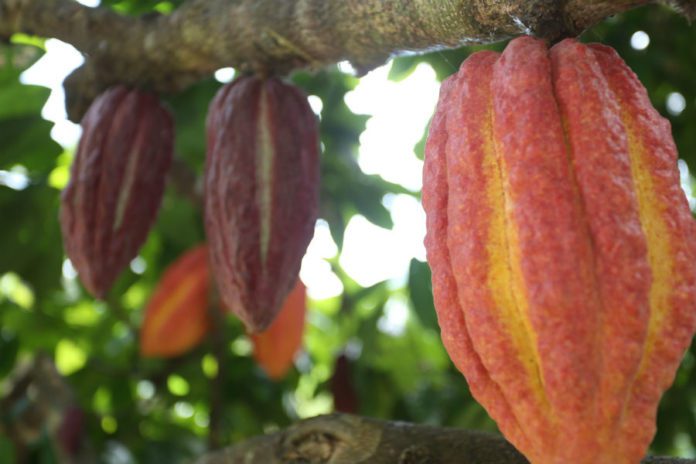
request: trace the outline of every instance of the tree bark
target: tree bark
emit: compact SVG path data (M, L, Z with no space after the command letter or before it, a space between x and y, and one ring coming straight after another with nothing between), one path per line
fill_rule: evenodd
M205 455L196 464L358 464L362 463L379 464L528 464L527 460L501 437L493 434L449 428L443 428L384 421L343 414L331 414L301 421L284 430L268 435L256 437L233 446ZM643 464L683 464L696 462L692 460L661 457L649 457L643 460Z
M551 40L576 35L606 17L652 1L648 0L269 0L189 0L170 15L122 16L106 8L88 8L72 0L0 0L0 37L8 38L16 32L60 39L73 45L85 54L86 62L66 80L68 114L73 121L79 120L93 98L109 86L120 83L149 88L159 92L177 92L222 67L231 66L241 70L280 75L301 67L317 68L348 59L361 74L385 62L391 56L400 52L426 51L475 43L489 43L522 34L530 34ZM696 0L676 0L684 11L693 11Z

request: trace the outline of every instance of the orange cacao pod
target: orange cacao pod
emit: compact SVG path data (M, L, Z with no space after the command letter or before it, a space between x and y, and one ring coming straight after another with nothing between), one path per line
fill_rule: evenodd
M694 222L680 186L676 150L668 124L650 104L645 88L612 48L566 40L548 50L543 42L526 37L513 40L502 54L480 51L466 60L457 74L444 82L426 148L422 201L427 214L426 248L433 273L433 290L443 341L454 363L465 375L473 395L487 409L507 438L535 464L637 464L643 456L654 433L657 406L693 336L696 322L696 251Z
M173 148L173 122L169 113L154 95L118 86L110 89L95 100L82 120L83 133L71 168L70 181L62 194L60 219L65 250L86 288L96 297L103 297L120 273L136 255L146 238L160 205L167 172L171 163Z
M223 87L212 102L207 121L208 150L205 179L205 206L206 228L212 266L223 303L243 321L250 332L258 332L267 328L280 309L286 296L295 284L302 258L312 237L317 214L319 179L318 134L316 119L304 95L299 89L274 78L242 77Z
M304 332L306 309L306 289L301 281L297 280L295 287L288 295L279 313L267 329L262 332L251 335L253 347L253 355L256 361L269 377L275 380L282 379L290 368L297 353L301 346Z
M167 267L158 283L146 308L140 336L140 351L143 356L171 357L183 354L202 341L211 326L208 314L210 283L207 247L202 244L185 253Z

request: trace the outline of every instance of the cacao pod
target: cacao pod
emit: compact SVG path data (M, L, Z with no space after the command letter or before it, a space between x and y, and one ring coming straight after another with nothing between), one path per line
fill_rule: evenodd
M209 309L210 281L207 249L206 245L199 245L185 253L167 267L158 283L146 308L140 336L140 351L143 356L156 357L173 357L185 353L202 341L210 327Z
M278 380L283 378L292 365L294 358L301 346L304 332L306 309L306 289L301 281L297 280L295 287L288 295L278 315L267 329L262 332L250 335L253 346L253 355L255 360L271 379Z
M63 460L69 462L73 462L73 458L77 457L84 445L86 428L86 416L84 411L79 406L69 405L62 413L62 417L56 431L56 440L61 453L65 455Z
M103 297L120 273L137 254L153 223L162 198L166 175L171 163L173 148L173 124L171 116L154 95L119 86L109 89L95 100L82 120L83 133L72 165L69 183L62 194L60 219L65 250L86 288L97 297Z
M298 89L275 78L242 77L221 88L211 105L207 123L207 157L205 179L205 208L206 230L213 269L223 303L243 321L249 332L258 332L268 327L295 283L303 256L312 237L317 216L319 179L318 134L316 119L303 93Z
M345 354L341 354L337 358L334 365L334 371L330 381L330 389L333 397L334 411L349 414L357 414L359 411L359 398L353 380L353 362Z
M427 214L426 245L442 339L453 361L466 377L473 395L487 409L506 437L535 464L638 463L652 440L658 401L671 382L696 327L696 249L694 223L679 181L676 150L668 122L657 114L637 77L611 48L565 40L548 50L543 42L526 37L513 40L501 54L485 51L469 56L457 74L444 82L427 142L422 201Z

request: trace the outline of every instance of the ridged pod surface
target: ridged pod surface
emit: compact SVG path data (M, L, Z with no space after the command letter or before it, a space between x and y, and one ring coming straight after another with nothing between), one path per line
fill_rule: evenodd
M207 158L205 180L205 206L206 228L212 267L223 303L244 322L249 332L259 332L267 328L280 310L284 300L295 284L302 258L313 235L318 209L319 178L318 135L317 122L304 94L297 88L276 78L241 77L221 89L211 104L207 124Z
M86 288L97 297L103 297L120 273L136 255L146 238L155 218L161 202L166 176L172 160L174 135L172 117L154 95L120 86L109 89L95 100L82 120L83 131L71 170L70 180L62 194L60 219L65 250Z
M433 292L444 343L454 363L466 377L473 395L489 412L507 438L535 464L638 464L653 437L658 400L671 381L696 328L696 251L694 222L679 181L676 150L668 122L657 114L637 77L611 48L565 40L549 50L543 42L524 36L511 42L502 54L481 51L469 57L456 75L444 82L426 146L422 201L427 214L426 248L433 273Z
M210 282L207 245L198 245L183 254L166 268L160 279L146 308L140 335L140 351L143 356L152 357L174 357L185 353L202 341L210 328L209 306L210 296Z

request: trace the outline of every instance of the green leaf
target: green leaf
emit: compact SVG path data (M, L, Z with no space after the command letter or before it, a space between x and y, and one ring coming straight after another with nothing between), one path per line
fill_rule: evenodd
M0 169L7 169L18 163L24 166L31 172L46 173L55 165L56 158L62 151L61 147L50 138L51 123L42 119L40 113L50 93L49 89L37 86L20 84L19 78L22 71L32 64L40 54L36 48L23 46L6 49L7 60L0 69L0 148ZM0 65L4 62L0 58Z
M423 327L434 331L439 332L439 328L436 311L433 302L431 279L431 272L428 265L413 258L410 263L409 270L408 287L414 311Z
M392 60L391 66L388 75L388 79L397 82L403 80L412 74L412 73L423 59L422 57L410 56L405 57L399 57Z
M376 225L388 229L393 228L393 221L390 213L382 203L379 194L384 192L376 185L371 185L367 182L362 185L360 190L355 191L352 198L357 211L364 216L371 222Z
M29 284L35 294L36 301L42 301L43 297L60 287L61 268L63 259L62 244L58 223L58 192L45 185L32 185L21 191L15 191L0 186L0 211L12 211L12 220L3 222L3 226L0 230L0 274L10 271L16 272Z
M16 462L15 449L12 441L4 434L0 434L0 454L6 462Z
M37 116L46 102L50 94L50 90L46 88L38 86L21 84L15 75L10 74L0 75L0 120L24 116Z
M0 119L0 145L3 149L0 153L0 169L8 169L15 165L22 165L32 173L48 174L56 164L57 158L62 152L62 148L50 138L51 123L44 120L38 115L22 116L12 118Z
M205 124L209 105L221 85L212 78L201 82L176 95L172 96L167 100L174 113L176 129L176 154L185 160L198 174L202 173L206 155L205 134Z
M14 367L20 345L19 340L16 335L8 330L0 330L0 379L7 377L13 367ZM2 452L0 450L0 456L3 456Z

